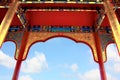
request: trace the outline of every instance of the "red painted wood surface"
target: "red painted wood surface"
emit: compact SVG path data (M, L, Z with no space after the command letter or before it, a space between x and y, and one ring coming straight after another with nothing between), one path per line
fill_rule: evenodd
M29 24L32 25L64 25L79 26L93 26L95 24L97 17L97 10L96 12L94 11L91 10L92 11L31 11L27 11L26 16L27 19ZM62 7L66 8L66 7L68 8L69 7L82 9L83 10L84 6L85 7L90 10L91 8L91 6L93 10L95 10L97 6L102 7L104 6L101 4L75 4L69 3L71 4L61 3L54 3L56 4L50 3L43 3L41 4L22 4L20 5L24 8L28 8L33 9L38 8L40 9L45 8L50 6L54 8L58 8ZM0 23L1 23L6 13L7 9L8 8L0 8ZM21 25L21 24L17 16L15 15L11 24L12 25ZM107 16L106 16L101 26L109 26L109 22ZM118 18L119 18L118 20L120 21L119 15L118 17L118 13L116 13ZM119 12L119 9L116 10Z
M83 11L77 12L79 11L74 12L76 11L69 12L71 11L35 11L31 12L33 11L28 11L29 19L29 23L32 25L38 24L43 25L69 25L80 26L87 25L85 26L90 26L94 24L95 20L95 18L96 12L91 12Z

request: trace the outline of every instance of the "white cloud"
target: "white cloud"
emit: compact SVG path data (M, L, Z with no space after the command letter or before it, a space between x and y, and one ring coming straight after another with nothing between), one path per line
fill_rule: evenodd
M80 73L77 75L79 79L80 80L100 80L99 70L98 69L94 69L92 70L91 70L83 74L80 74Z
M42 53L35 52L35 56L28 60L24 61L22 65L21 70L22 71L26 73L34 73L41 72L43 70L48 68L48 66L45 55ZM8 68L14 68L16 63L16 60L13 58L7 55L0 50L0 65L4 66Z
M114 77L108 73L107 74L107 80L119 80L115 77Z
M93 69L89 71L88 71L83 74L79 74L81 73L77 74L77 76L79 79L80 80L101 80L100 75L100 73L98 69ZM107 73L106 72L107 78L107 80L118 80L116 78L111 75Z
M75 72L78 70L78 65L76 64L72 64L70 67L71 70Z
M35 52L35 56L34 57L30 59L25 61L22 65L22 69L21 70L26 73L36 73L40 72L45 69L48 69L48 66L45 55L43 53Z
M16 63L15 59L7 55L0 50L0 65L4 66L8 68L14 68L15 67L15 63Z
M120 65L120 56L119 55L116 47L115 44L110 44L107 48L107 57L108 59L106 63L105 62L106 68L109 72L116 73L120 73L120 67L119 69Z
M78 67L79 68L77 64L67 65L69 64L64 64L64 67L70 69L74 72L75 71L77 71L77 72L72 74L68 73L62 73L62 76L65 78L70 78L77 77L78 79L79 80L101 80L99 69L92 69L86 72L85 72L82 74L78 72ZM118 80L116 78L108 73L106 73L107 77L108 80Z
M107 48L107 56L108 60L111 60L116 62L120 62L120 59L117 48L116 47L114 44L110 44Z
M77 72L79 68L79 67L76 63L70 64L64 63L66 64L59 64L58 67L68 69L72 71L73 72Z
M34 80L28 75L23 75L25 76L20 76L18 80Z
M116 73L120 73L120 63L117 63L113 65L113 69Z
M88 71L83 73L72 73L74 74L66 73L62 73L62 76L65 78L78 78L78 80L101 80L100 72L99 69L92 69ZM112 74L106 73L107 77L107 80L118 80L118 79L111 75Z

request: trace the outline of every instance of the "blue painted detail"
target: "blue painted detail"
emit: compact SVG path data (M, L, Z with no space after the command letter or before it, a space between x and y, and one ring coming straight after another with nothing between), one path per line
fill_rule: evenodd
M106 32L107 33L111 33L111 30L109 26L108 26L105 28Z
M12 26L9 28L9 32L23 31L24 29L29 31L38 32L79 32L88 33L96 31L95 30L95 28L90 26L45 26L37 25L31 26L29 25L25 28L22 27L24 26ZM111 33L111 30L109 26L104 26L102 27L101 25L101 29L100 27L99 31L103 31L109 34Z
M51 32L70 32L74 30L74 28L68 27L52 27L50 28L49 28Z
M21 29L17 26L15 27L11 26L9 29L9 32L15 32L20 30Z
M91 30L92 29L88 26L84 26L81 28L82 32L90 32Z
M67 29L61 28L55 28L57 27L51 29L52 32L64 31L67 31Z
M41 30L40 26L34 26L30 29L33 31L40 31Z

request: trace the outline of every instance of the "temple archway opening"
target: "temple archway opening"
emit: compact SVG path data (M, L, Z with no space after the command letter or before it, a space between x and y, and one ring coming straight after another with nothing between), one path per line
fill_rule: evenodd
M89 74L94 73L96 73L96 75L92 75L93 79L95 79L95 77L99 80L100 78L99 74L98 65L94 60L91 49L88 45L82 42L78 43L74 42L75 41L68 39L70 38L60 37L48 39L47 41L43 42L37 42L32 45L30 49L26 60L23 62L21 71L20 76L22 76L23 72L26 76L29 73L35 73L29 75L39 75L39 77L32 79L41 79L46 80L51 79L58 80L56 79L75 80L82 80L83 78L86 79L90 79L90 78ZM30 66L38 66L36 67L32 67ZM32 62L37 61L34 63ZM23 68L24 66L24 70Z

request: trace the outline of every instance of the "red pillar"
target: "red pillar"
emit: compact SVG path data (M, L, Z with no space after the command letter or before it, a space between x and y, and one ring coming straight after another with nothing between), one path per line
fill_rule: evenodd
M105 69L102 55L102 48L100 40L98 33L99 32L95 32L94 36L95 38L95 42L97 51L98 61L100 71L101 79L102 80L107 80Z
M12 80L18 80L19 73L22 61L23 60L17 60L14 72Z
M18 56L16 56L17 61L16 65L13 76L12 80L18 80L20 70L23 59L24 55L25 48L26 46L29 33L26 31L25 31L23 36L22 39L20 50L18 55L17 53Z

